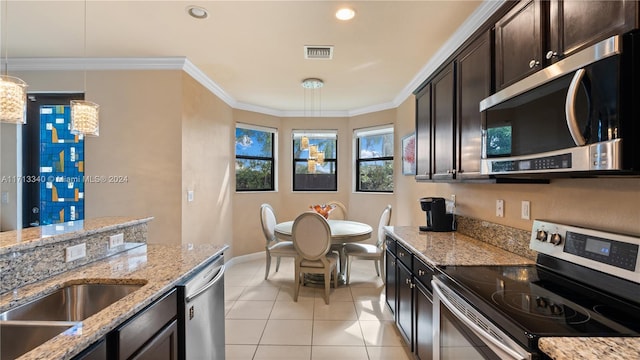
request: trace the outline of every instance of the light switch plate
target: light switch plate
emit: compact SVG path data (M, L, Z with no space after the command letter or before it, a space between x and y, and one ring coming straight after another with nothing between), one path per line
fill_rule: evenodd
M189 190L187 193L187 198L188 202L192 202L194 199L194 192L193 190Z
M521 204L521 219L528 220L530 220L530 201L522 201Z

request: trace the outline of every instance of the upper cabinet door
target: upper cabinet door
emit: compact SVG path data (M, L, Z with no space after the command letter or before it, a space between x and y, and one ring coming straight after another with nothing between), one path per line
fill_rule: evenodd
M555 0L549 3L550 9L549 45L545 51L545 58L553 62L557 61L583 48L614 35L624 33L637 27L638 0L601 1Z
M542 16L541 3L536 0L530 0L519 3L500 20L496 24L495 28L496 62L495 66L496 72L496 90L500 90L539 70L543 64L542 51Z
M456 62L457 94L458 147L458 165L456 179L480 177L480 167L482 146L481 141L481 123L482 115L479 110L479 102L489 96L491 88L491 46L490 33L486 32L469 45L460 55Z
M432 138L433 144L433 151L432 155L433 167L432 179L437 180L446 180L453 179L455 174L455 132L455 80L453 63L451 63L438 74L432 82L432 90L433 134Z
M431 180L431 125L431 84L429 83L416 94L416 180Z

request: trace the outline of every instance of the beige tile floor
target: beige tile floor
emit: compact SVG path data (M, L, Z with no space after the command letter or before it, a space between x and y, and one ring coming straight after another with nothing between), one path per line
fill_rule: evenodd
M352 266L351 285L340 285L337 289L331 288L329 306L324 301L322 288L302 287L297 303L293 301L294 267L292 258L282 258L280 269L276 274L274 259L268 281L264 279L265 259L231 264L225 275L225 314L226 360L298 359L317 360L323 359L384 360L400 360L412 358L393 322L392 316L384 301L384 286L381 278L377 277L372 261L354 260Z

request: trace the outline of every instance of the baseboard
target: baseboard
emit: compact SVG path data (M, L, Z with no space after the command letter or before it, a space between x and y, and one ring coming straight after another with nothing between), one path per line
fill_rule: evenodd
M230 259L225 261L225 265L230 266L236 264L253 261L261 259L265 259L265 251L260 251L262 252L258 252L239 256L236 256Z

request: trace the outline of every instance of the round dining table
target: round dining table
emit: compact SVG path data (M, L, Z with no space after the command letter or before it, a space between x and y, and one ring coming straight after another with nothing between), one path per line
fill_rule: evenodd
M372 233L372 227L368 224L347 220L339 220L329 219L328 222L331 232L331 240L332 244L336 245L352 242L359 242L370 238ZM292 241L292 229L294 221L288 221L276 224L274 231L277 238L283 240ZM346 256L341 248L340 253L340 263L339 282L345 284Z

